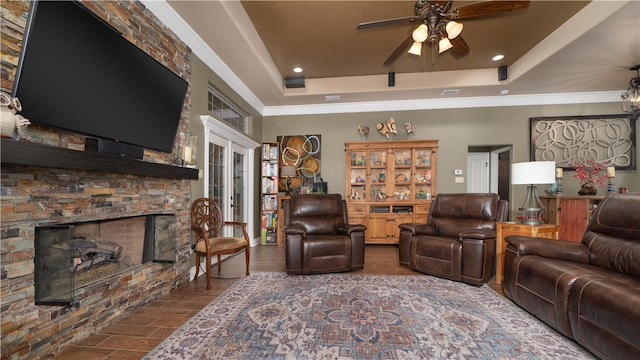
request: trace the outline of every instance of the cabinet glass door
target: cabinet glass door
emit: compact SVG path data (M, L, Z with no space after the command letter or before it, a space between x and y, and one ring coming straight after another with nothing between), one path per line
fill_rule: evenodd
M394 200L411 200L413 195L411 186L413 177L412 170L413 161L412 156L412 151L409 149L403 149L401 150L394 150L394 158L395 170L393 182L393 193L392 195Z
M431 159L432 151L425 149L416 149L415 152L414 162L415 170L414 178L415 200L424 200L431 199L432 195L432 178Z
M369 200L378 201L386 200L387 196L387 151L370 151L369 158L369 183L370 185Z
M349 185L348 193L351 200L357 200L366 201L366 180L367 176L366 167L366 163L367 155L366 151L353 151L351 154L350 164Z

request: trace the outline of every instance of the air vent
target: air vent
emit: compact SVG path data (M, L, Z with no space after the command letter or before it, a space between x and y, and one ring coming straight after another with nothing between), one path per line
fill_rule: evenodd
M460 89L446 89L441 92L441 95L445 96L456 95L459 93Z

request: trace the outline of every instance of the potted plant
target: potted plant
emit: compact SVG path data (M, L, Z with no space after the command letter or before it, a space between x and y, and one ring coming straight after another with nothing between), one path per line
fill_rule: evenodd
M588 159L585 163L576 163L574 164L576 172L574 176L576 178L581 182L581 190L578 191L579 195L597 195L597 189L595 186L597 183L600 187L604 187L607 176L604 164L592 159Z

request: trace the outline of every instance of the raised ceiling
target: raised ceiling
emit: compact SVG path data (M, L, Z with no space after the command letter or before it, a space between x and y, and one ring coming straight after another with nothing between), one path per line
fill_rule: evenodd
M461 21L465 25L462 35L472 50L466 57L456 58L449 53L423 56L403 55L389 67L382 64L390 53L416 25L403 25L356 31L357 23L413 15L413 1L168 1L172 8L219 58L255 98L256 108L328 104L325 95L340 95L339 103L374 101L485 97L497 96L501 90L509 90L509 96L520 95L619 91L626 89L628 80L634 74L627 69L640 61L640 1L532 1L528 9L510 13ZM307 87L300 89L285 89L282 78L296 75L291 71L295 65L303 68ZM497 69L501 64L509 67L508 81L498 81ZM387 81L389 71L396 74L396 86L389 87ZM442 95L442 90L459 89L458 95ZM458 7L474 2L454 0L453 6ZM490 58L499 53L506 57L495 63Z

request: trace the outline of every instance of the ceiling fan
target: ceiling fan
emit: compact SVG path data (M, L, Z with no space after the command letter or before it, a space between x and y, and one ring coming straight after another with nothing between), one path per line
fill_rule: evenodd
M529 6L530 0L514 1L491 0L462 6L458 8L452 8L453 1L439 1L417 0L414 6L414 16L389 19L360 23L356 28L360 30L400 24L413 23L419 24L396 48L385 61L384 65L391 65L403 52L407 51L411 54L421 56L424 47L422 43L426 42L432 46L434 53L437 45L439 54L450 49L455 57L465 56L469 51L469 47L460 34L464 26L455 20L469 19L525 9Z

